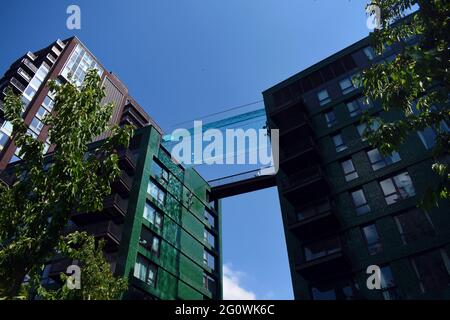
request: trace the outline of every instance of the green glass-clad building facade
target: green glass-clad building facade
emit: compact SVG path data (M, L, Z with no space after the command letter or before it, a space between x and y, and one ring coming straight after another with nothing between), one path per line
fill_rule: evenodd
M116 274L127 276L130 280L130 291L123 297L129 299L153 298L162 299L222 299L221 276L221 240L219 234L221 220L219 202L208 202L209 186L195 170L183 168L172 160L169 153L160 145L161 135L155 128L149 126L137 131L130 148L136 162L136 166L133 183L128 201L128 208L123 227L121 242L117 256Z
M382 56L375 55L366 38L263 92L269 126L280 130L280 169L277 176L277 184L281 206L295 299L450 299L450 204L442 201L439 207L426 212L415 207L427 188L437 183L437 176L430 170L433 159L431 151L436 133L430 128L410 136L397 153L384 157L361 136L367 126L361 119L364 111L389 121L403 117L398 111L384 112L378 102L365 100L353 77L369 65L393 59L400 48L399 44L394 45ZM379 266L381 273L381 289L369 290L366 284L369 275L365 272L370 265ZM448 130L448 124L442 123L443 129Z

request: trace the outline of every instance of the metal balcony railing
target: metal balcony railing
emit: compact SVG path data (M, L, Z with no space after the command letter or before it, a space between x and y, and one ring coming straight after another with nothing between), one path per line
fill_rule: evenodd
M280 155L281 161L300 153L305 150L312 148L316 146L314 139L311 137L309 137L304 139L298 140L293 144L288 145L283 148L283 145L281 146L280 151Z
M30 69L33 73L37 72L38 69L37 68L29 59L25 58L22 61L22 63Z
M10 83L20 91L23 92L25 90L25 86L21 83L14 77L13 76L10 80Z
M283 188L288 189L292 187L300 185L305 184L316 179L320 177L323 177L323 172L320 166L314 166L303 170L295 174L291 175L287 177L282 180L282 184Z

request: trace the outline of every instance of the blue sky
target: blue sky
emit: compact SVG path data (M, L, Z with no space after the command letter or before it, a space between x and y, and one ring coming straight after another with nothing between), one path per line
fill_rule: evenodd
M12 61L29 50L36 50L59 38L63 39L76 34L108 69L116 74L128 87L132 95L163 128L169 128L175 124L250 102L261 100L262 91L358 40L368 34L364 9L366 0L194 0L62 1L30 1L16 0L3 3L0 13L0 27L3 31L0 52L0 73L4 72ZM227 286L233 293L249 298L292 299L292 292L278 198L275 188L226 199L223 203L223 259L227 267ZM81 30L66 30L66 7L75 3L81 7ZM214 176L220 175L220 167Z

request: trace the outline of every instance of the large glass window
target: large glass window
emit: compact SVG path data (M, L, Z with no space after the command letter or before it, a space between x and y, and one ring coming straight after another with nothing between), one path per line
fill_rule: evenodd
M331 100L331 99L327 90L325 88L317 93L317 95L319 102L320 106L322 106L330 102Z
M369 204L368 204L364 193L362 189L360 189L351 193L354 205L357 215L361 215L366 214L370 212L370 208Z
M367 131L373 132L374 131L379 130L377 129L381 126L380 125L379 121L376 120L371 123L369 130L367 130L367 123L363 123L358 125L357 128L358 133L362 140L365 141L366 139L365 135L369 132L365 132Z
M329 111L324 114L326 122L328 127L331 127L338 123L337 122L336 116L334 112L335 111Z
M447 288L450 284L450 262L447 253L441 249L420 255L411 259L411 261L419 281L422 292L425 292L441 290Z
M350 77L347 77L338 82L343 95L349 93L353 91L357 88L355 84L354 76Z
M39 135L44 125L39 119L35 117L30 124L29 127L36 135Z
M208 243L210 246L214 248L215 246L215 236L205 228L204 231L204 241Z
M346 150L347 148L347 147L344 142L341 134L337 134L337 135L332 136L332 138L335 148L336 152L340 152Z
M376 148L366 152L372 166L372 169L375 171L397 162L401 161L400 155L396 152L395 151L390 155L385 157L381 154L377 148Z
M341 252L341 247L340 243L339 238L330 238L326 240L322 240L303 246L306 261L310 261L316 259L330 255L337 252Z
M135 277L143 281L153 287L157 286L156 285L157 273L157 266L142 256L138 254L136 261L134 269L134 277Z
M400 295L398 291L394 277L391 269L390 266L385 266L380 269L381 273L381 288L383 296L385 300L396 300L400 299Z
M213 294L215 294L217 290L217 288L216 281L210 276L206 273L203 273L203 285L205 289Z
M211 212L209 212L206 208L204 211L204 218L207 223L213 228L215 227L215 219Z
M204 250L203 255L203 263L208 267L213 270L215 269L215 258L211 253L206 250Z
M164 205L165 204L166 192L158 186L152 181L150 180L148 184L147 191L147 193L151 195L156 201L162 205Z
M433 148L436 142L436 133L433 129L428 127L429 128L426 128L422 131L418 131L418 134L425 148L428 150Z
M66 79L69 79L69 75L72 75L71 82L80 87L83 82L88 69L92 68L97 70L100 77L103 72L102 68L96 62L92 57L81 45L77 45L71 55L68 62L61 73Z
M365 238L368 249L370 255L374 255L382 251L382 247L381 240L378 233L377 228L375 224L371 224L362 228L362 231Z
M169 174L167 170L166 170L159 164L155 161L153 161L152 164L152 173L158 178L164 180L162 181L168 182L169 178Z
M151 205L150 203L146 202L144 208L143 217L158 229L162 229L162 214Z
M49 96L46 96L44 99L43 104L42 102L42 107L43 107L49 112L51 112L53 108L54 104L53 98L52 100Z
M141 229L139 244L145 248L153 254L157 256L159 256L160 246L161 241L159 237L157 236L151 231L144 226Z
M343 170L345 178L346 181L348 182L357 178L358 178L358 174L355 168L351 159L349 159L342 162L341 161L341 166Z
M419 209L415 208L408 211L395 216L396 223L404 244L408 244L425 237L431 237L435 235L435 231L431 220L427 212L425 212Z
M373 60L376 56L375 50L372 47L368 46L369 47L365 47L363 50L364 53L368 59L369 60Z
M415 189L412 182L408 172L404 172L392 177L384 180L379 183L383 191L385 198L387 204L390 205L395 203L399 201L410 197L415 196Z
M366 101L366 97L360 97L356 99L351 101L346 104L351 117L353 117L357 116L361 114L366 110L370 109L373 105L370 101Z

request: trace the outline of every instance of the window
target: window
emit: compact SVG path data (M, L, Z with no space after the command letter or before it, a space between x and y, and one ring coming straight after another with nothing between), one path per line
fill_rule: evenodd
M422 292L441 290L447 288L450 283L450 269L449 271L450 262L447 253L442 249L423 254L419 256L412 258L411 261L417 277L419 281Z
M367 126L367 123L362 123L357 126L357 130L359 134L359 135L363 141L368 140L363 136L369 132L366 132ZM367 131L372 132L377 130L380 126L380 125L379 121L375 120L371 123L370 128L371 129L367 130Z
M369 60L373 60L376 56L374 49L372 47L368 46L367 48L366 46L363 50L364 53Z
M435 140L436 138L436 133L432 128L428 127L429 128L425 128L423 131L419 131L417 132L425 148L428 150L433 148L436 142Z
M345 178L346 181L348 182L357 178L358 178L358 174L355 168L351 159L349 159L342 162L341 161L341 166L343 170Z
M333 143L334 143L336 152L340 152L347 149L347 147L343 141L341 134L337 134L332 137Z
M67 63L61 73L61 75L67 79L69 79L69 75L71 75L71 82L77 86L80 86L83 82L88 69L93 68L98 70L99 77L104 72L101 68L91 56L81 45L77 45L71 54L69 59Z
M54 105L54 101L48 96L47 95L44 99L43 104L42 102L42 107L44 107L49 112L53 111L52 110Z
M298 211L297 210L296 217L297 215L297 220L300 221L307 219L314 216L324 214L331 211L331 205L330 201L327 199L322 201L316 205L305 208Z
M158 211L150 204L146 201L144 208L143 217L158 229L162 229L162 214Z
M158 179L162 179L163 181L168 182L169 178L169 174L167 170L166 170L160 165L155 161L153 161L152 164L152 169L151 167L152 172Z
M204 218L207 223L212 227L214 228L215 226L215 219L213 215L207 210L205 208L204 213Z
M214 294L215 294L217 290L216 281L212 277L205 273L203 273L203 285L206 290Z
M357 116L361 114L365 111L373 107L373 105L370 101L366 101L366 97L360 97L347 103L346 104L346 105L351 117L353 117Z
M337 122L337 121L334 111L330 111L323 114L325 115L325 119L328 127L331 127L338 123Z
M355 298L354 293L353 286L348 284L337 286L332 288L328 287L315 286L311 288L312 299L315 300L352 300Z
M203 255L203 262L205 265L213 270L215 269L215 259L213 255L208 252L209 251L204 250Z
M159 256L160 246L160 238L157 236L151 231L144 226L143 226L141 230L139 242L139 244L156 256Z
M400 297L390 266L385 266L381 268L380 267L381 277L381 288L383 296L385 300L396 300L400 299Z
M166 196L166 192L156 185L153 181L149 181L149 183L147 189L147 193L151 195L156 201L162 205L164 205Z
M330 102L331 100L330 96L329 95L327 90L326 89L322 89L324 90L319 91L317 95L319 102L320 106L322 106Z
M204 241L208 243L210 246L214 248L215 246L215 236L212 234L206 229L204 229Z
M44 125L39 119L35 117L30 124L29 127L32 131L38 135L41 131Z
M362 189L360 189L351 193L354 205L357 215L361 215L369 213L371 209L370 208L365 197L364 193Z
M41 106L38 110L35 116L36 116L37 119L42 120L43 120L44 117L49 113L45 108Z
M398 215L394 218L401 236L404 244L408 244L425 237L431 237L435 235L435 231L431 220L427 212L425 212L419 209L415 208L404 213Z
M346 94L351 92L355 90L356 88L356 86L354 84L354 79L353 79L349 77L342 79L339 83L340 89L341 87L342 94Z
M336 253L341 251L341 247L339 238L335 237L337 238L332 238L312 243L303 247L306 261L310 261Z
M415 196L415 190L408 172L404 172L392 177L384 180L379 183L383 191L385 198L387 204L390 205L413 196Z
M2 150L5 146L8 141L9 137L8 135L2 132L0 132L0 150Z
M395 151L390 155L385 157L381 154L377 148L376 148L366 152L372 166L372 169L375 171L397 162L401 161L400 155L396 152Z
M134 277L135 277L143 281L153 287L157 286L156 285L157 271L157 266L146 259L142 256L138 254L136 261L134 269Z
M365 238L368 249L370 255L374 255L382 251L382 246L380 238L375 224L371 224L362 228L362 231Z

